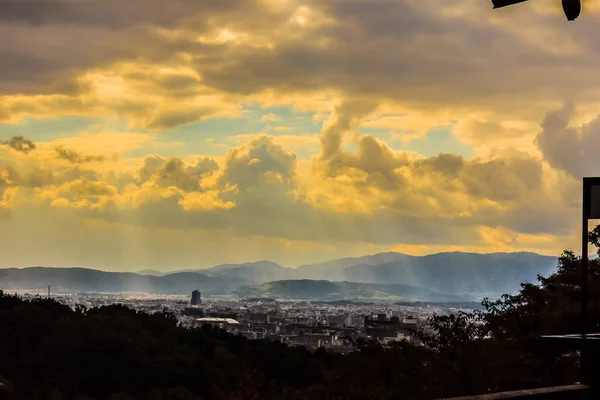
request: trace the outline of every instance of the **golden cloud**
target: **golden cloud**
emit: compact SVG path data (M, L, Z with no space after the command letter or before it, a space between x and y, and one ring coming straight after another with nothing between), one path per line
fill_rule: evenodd
M186 194L183 199L180 200L179 203L185 211L208 211L218 209L230 209L236 206L232 200L226 202L221 199L219 191L208 191L203 193L195 192Z
M127 171L111 171L96 163L75 166L54 161L47 176L38 169L42 158L46 164L54 159L35 153L24 159L8 159L1 170L2 207L13 211L30 207L59 209L82 217L158 228L219 230L226 229L237 235L254 235L291 240L320 240L344 243L370 243L377 246L424 243L441 248L477 243L483 249L496 239L511 248L539 246L550 248L540 237L566 237L572 228L568 215L574 212L571 186L564 184L570 180L538 159L520 152L499 152L492 157L467 160L453 154L425 157L391 150L386 144L369 135L358 135L356 153L341 150L341 145L331 147L327 158L323 153L313 158L310 169L298 168L295 155L267 135L253 137L230 150L221 162L205 157L188 160L150 156L138 161L138 166ZM350 129L367 117L366 108L340 106L323 129L330 135L324 137L334 143ZM357 110L355 116L339 116L344 110Z
M18 95L7 95L0 98L4 106L4 123L18 123L23 117L32 116L42 118L74 115L81 116L111 116L117 118L125 118L131 128L166 129L189 123L216 117L237 117L241 111L239 101L225 94L209 88L203 83L197 73L184 66L164 66L145 63L117 63L111 65L106 69L96 69L88 71L76 79L86 91L70 96L61 94L32 96Z
M164 143L156 134L115 132L88 134L38 144L36 151L26 155L0 147L0 187L3 210L30 206L81 217L155 229L228 230L241 237L259 236L294 242L305 240L389 246L425 243L440 250L477 242L482 249L500 243L507 248L528 248L569 235L576 217L577 176L597 167L590 152L597 147L594 113L600 94L595 86L598 62L595 13L567 32L555 24L562 15L543 6L526 6L517 11L495 12L478 0L328 1L316 2L250 0L233 2L201 2L189 8L166 7L163 16L147 5L144 12L125 13L109 7L100 21L92 12L96 5L75 14L68 4L51 13L32 9L33 16L21 15L10 6L0 18L0 39L0 46L8 66L1 80L0 121L15 124L27 117L93 116L126 121L130 127L158 131L212 118L240 116L245 102L264 106L292 105L296 110L315 112L314 120L325 122L320 135L230 135L235 145L221 158L147 156L141 160L113 161L111 155L148 146L181 146L177 142ZM362 129L388 129L405 142L452 123L454 138L475 146L476 157L470 160L451 153L430 157L395 151L379 138L358 133ZM559 109L565 98L582 99L587 110L580 119L568 107L544 117L550 109ZM88 47L65 48L56 38L85 37ZM318 152L308 166L293 152L309 148ZM23 29L31 21L41 21L39 28ZM274 123L277 116L265 114L263 120ZM349 141L356 151L343 150Z
M108 47L100 37L103 32L115 43L96 65L85 59L78 68L60 73L69 77L66 83L36 94L7 94L1 98L3 121L16 122L27 116L98 115L125 118L131 126L161 130L217 116L239 116L241 102L252 101L264 104L294 104L300 109L327 113L338 98L359 97L414 111L398 122L384 116L365 123L395 128L400 124L417 134L399 133L405 141L416 137L432 127L447 123L447 115L457 121L477 111L518 120L538 121L551 104L556 105L566 95L591 93L595 58L577 49L593 49L592 35L581 35L557 29L555 22L560 14L542 7L520 7L518 14L507 11L493 12L489 6L474 0L421 2L406 0L399 3L378 0L376 7L360 1L348 3L333 1L314 3L291 1L276 5L256 0L240 1L236 6L199 4L185 11L172 9L159 18L151 12L129 16L132 28L127 31L120 12L107 12L107 21L95 22L94 40L84 54ZM23 50L33 46L34 38L68 34L61 18L73 18L74 31L92 20L89 10L80 13L81 26L67 7L44 18L43 29L21 36ZM582 30L592 29L591 22L582 21ZM134 28L139 26L147 26L144 36ZM114 30L111 19L118 21L119 30ZM123 41L113 39L121 33ZM554 79L559 74L569 79ZM526 31L515 26L529 26ZM565 57L565 51L576 52Z

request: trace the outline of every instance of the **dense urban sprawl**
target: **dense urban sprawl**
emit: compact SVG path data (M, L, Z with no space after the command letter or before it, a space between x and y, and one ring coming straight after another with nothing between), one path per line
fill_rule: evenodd
M193 328L210 325L250 339L266 339L278 341L293 346L303 346L310 349L324 348L331 352L347 353L354 350L352 343L360 338L375 340L383 344L404 340L414 341L416 332L432 333L428 318L435 314L442 315L460 311L454 307L422 305L407 305L375 303L339 302L320 302L266 299L242 299L233 295L201 296L199 292L191 295L179 295L68 293L51 294L53 299L72 307L79 304L89 308L113 304L121 304L135 310L151 313L164 312L176 316L181 326ZM41 296L35 291L19 291L24 300Z

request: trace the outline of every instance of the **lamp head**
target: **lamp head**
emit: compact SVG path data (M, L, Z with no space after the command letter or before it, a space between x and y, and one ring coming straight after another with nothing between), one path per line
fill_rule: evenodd
M562 0L563 9L568 21L573 21L579 17L581 10L581 0ZM527 1L528 0L492 0L493 8L502 8L508 6L513 5Z
M568 20L569 21L573 21L580 15L581 9L581 0L562 0L562 4L564 12Z

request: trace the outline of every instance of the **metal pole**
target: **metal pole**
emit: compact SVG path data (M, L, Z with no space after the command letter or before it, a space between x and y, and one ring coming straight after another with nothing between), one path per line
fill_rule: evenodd
M588 221L590 209L590 186L585 178L583 181L582 228L582 245L581 268L581 333L582 337L581 342L581 350L580 371L582 383L586 384L590 383L588 378L590 371L588 345L586 338L588 331L588 242L588 238L589 230Z
M583 222L582 247L581 276L581 302L582 334L585 335L588 333L588 323L587 319L588 315L588 268L588 222L585 218Z
M582 221L582 247L581 270L581 331L582 335L586 335L588 332L588 320L587 322L588 312L587 308L588 304L588 241L589 229L588 222L590 206L589 202L590 200L590 187L584 179L583 186L583 198Z

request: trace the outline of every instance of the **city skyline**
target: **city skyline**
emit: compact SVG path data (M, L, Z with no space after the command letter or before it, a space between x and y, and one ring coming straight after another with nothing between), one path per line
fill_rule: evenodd
M600 20L600 6L591 2L575 25L565 21L560 2L529 2L493 12L489 2L476 0L360 0L342 1L250 0L158 3L136 2L50 2L36 6L10 1L0 17L0 38L3 66L0 87L0 267L77 266L114 271L175 270L267 259L288 266L390 251L418 255L449 251L484 252L529 251L557 256L563 248L577 248L579 236L581 176L600 175L599 79L594 67L600 60L595 28Z

